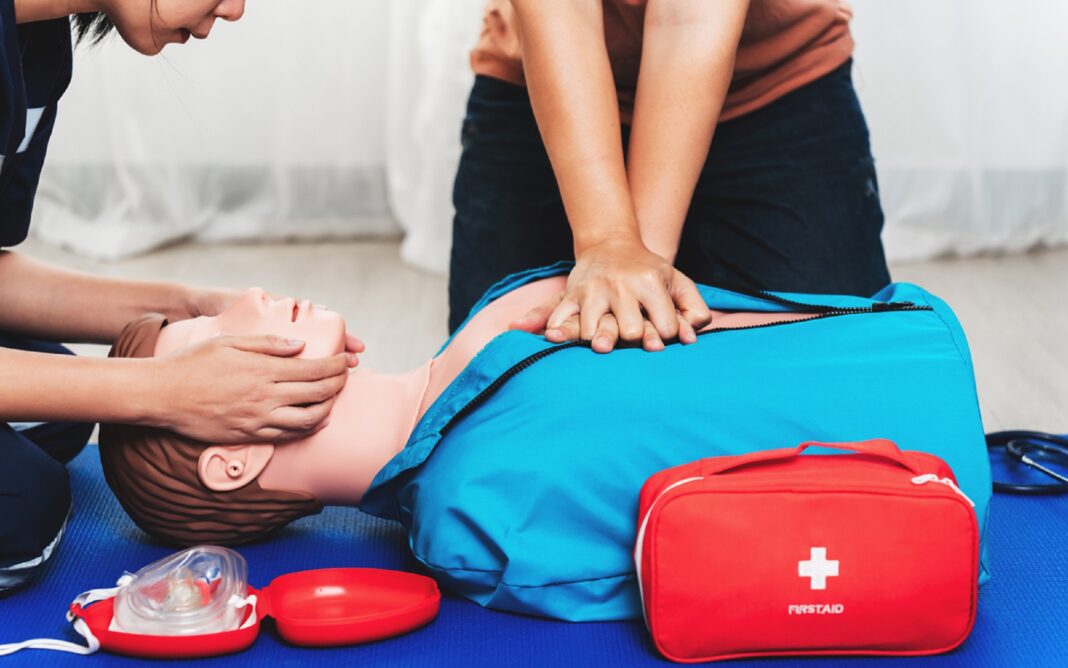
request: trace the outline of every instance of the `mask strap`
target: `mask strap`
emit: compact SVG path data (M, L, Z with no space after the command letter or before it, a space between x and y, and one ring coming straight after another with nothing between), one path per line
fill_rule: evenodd
M251 605L251 609L246 619L238 628L239 631L250 627L256 624L258 620L257 607L258 598L256 594L251 594L245 598L240 597L236 595L232 596L229 602L232 606L239 609Z
M8 655L24 649L41 649L66 652L82 655L92 654L99 650L100 643L82 618L75 619L69 610L66 615L68 620L73 623L74 630L86 640L87 646L63 640L42 638L28 640L16 643L0 644L0 656ZM85 607L94 602L114 597L120 589L132 580L132 575L124 574L118 581L116 587L90 590L83 593L74 599L72 606L76 604Z
M84 637L89 646L84 646L72 642L55 639L32 639L17 643L0 644L0 656L11 654L24 649L41 649L67 652L82 655L94 654L99 649L100 644L82 619L76 619L73 624L75 631Z

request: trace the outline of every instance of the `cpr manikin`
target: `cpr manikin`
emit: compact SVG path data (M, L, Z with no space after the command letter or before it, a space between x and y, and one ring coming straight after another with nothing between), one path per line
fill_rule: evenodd
M151 535L181 544L208 542L232 545L266 535L300 516L317 513L323 505L357 505L379 470L402 449L419 419L488 341L508 329L508 324L564 288L566 277L560 276L528 283L500 297L476 313L438 356L403 374L383 374L362 366L353 371L337 398L326 427L304 439L280 444L214 445L191 441L172 433L148 428L108 425L101 430L101 456L108 481L131 517ZM302 357L325 357L344 350L345 323L338 314L307 302L269 298L262 290L251 289L221 315L165 324L161 316L147 316L128 325L111 353L116 356L136 357L165 354L220 334L270 334L306 341ZM804 314L713 312L712 328L733 328L808 317Z

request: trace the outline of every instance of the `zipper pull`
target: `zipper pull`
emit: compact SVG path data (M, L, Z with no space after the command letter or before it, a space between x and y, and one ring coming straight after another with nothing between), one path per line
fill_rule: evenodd
M931 482L936 482L945 485L949 487L968 502L974 508L975 504L956 484L951 478L947 477L940 478L935 474L925 474L911 478L911 482L916 485L922 485Z
M875 302L871 307L874 312L892 311L903 310L914 307L914 303L910 301L897 301L895 302Z

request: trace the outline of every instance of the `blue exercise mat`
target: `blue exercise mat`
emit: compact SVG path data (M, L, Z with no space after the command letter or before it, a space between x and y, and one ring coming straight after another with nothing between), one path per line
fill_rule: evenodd
M958 651L938 657L895 659L783 659L729 662L730 666L860 666L864 665L994 667L1026 666L1032 668L1068 666L1068 497L996 497L993 504L988 535L993 579L981 589L978 619L972 635ZM317 650L290 647L274 636L272 623L265 624L255 645L244 653L202 661L212 665L288 665L401 667L430 666L665 666L670 664L658 656L640 622L571 624L496 612L445 593L438 619L428 626L407 635L362 646ZM95 445L90 447L70 464L75 504L64 541L44 576L33 587L0 600L0 644L39 636L81 641L64 618L66 607L77 594L91 588L112 586L124 569L133 571L174 551L151 543L127 518L104 483ZM277 575L303 569L349 566L414 569L399 525L370 517L355 510L331 508L319 516L298 521L271 541L239 548L248 561L251 584L262 587ZM0 659L1 666L73 665L153 663L99 653L90 658L33 649Z

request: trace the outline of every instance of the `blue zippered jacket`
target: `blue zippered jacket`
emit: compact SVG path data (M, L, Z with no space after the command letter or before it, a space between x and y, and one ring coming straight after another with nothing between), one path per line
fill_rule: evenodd
M981 530L985 524L991 492L991 480L969 352L960 325L946 304L914 284L891 284L871 298L823 295L747 294L699 285L710 309L773 312L805 311L820 314L817 319L703 333L693 345L674 344L655 354L631 348L601 356L582 343L556 344L522 331L505 332L488 343L423 416L405 446L377 475L362 504L365 511L404 522L413 554L442 584L487 607L577 621L637 618L642 614L632 559L639 492L644 481L659 470L707 457L794 446L804 441L854 441L888 437L902 448L936 454L951 466L963 491L975 502ZM472 314L495 298L530 281L568 272L567 263L510 276L489 290Z

